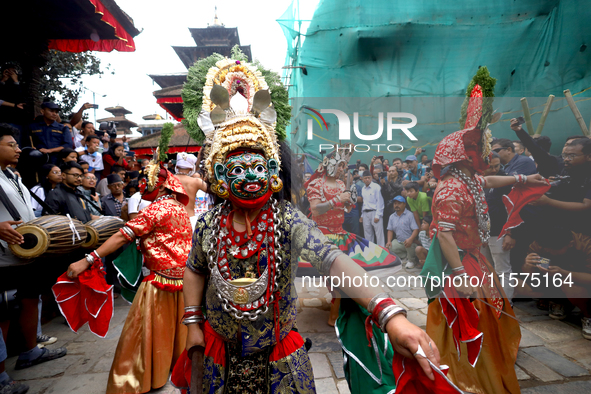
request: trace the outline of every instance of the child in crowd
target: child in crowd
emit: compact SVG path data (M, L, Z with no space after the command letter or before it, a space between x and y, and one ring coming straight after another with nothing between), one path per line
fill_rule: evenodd
M421 244L417 246L415 250L419 263L419 267L422 267L425 263L428 252L431 245L431 240L429 236L429 228L432 220L432 216L425 215L421 223L420 230L418 237Z
M425 215L432 215L431 210L432 198L428 197L426 193L420 191L421 187L417 182L410 182L405 185L405 189L407 194L407 200L409 207L415 218L417 226L421 227L421 221Z

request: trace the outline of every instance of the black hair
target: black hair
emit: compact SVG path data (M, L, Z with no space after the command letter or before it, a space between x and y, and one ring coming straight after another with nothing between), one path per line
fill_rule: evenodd
M65 163L60 166L62 173L66 171L70 170L73 168L75 168L79 170L84 174L84 170L77 162L71 161L66 163Z
M120 172L125 170L125 168L121 166L117 165L113 165L111 168L111 174L119 173Z
M0 123L0 139L1 139L5 136L11 136L15 138L19 133L18 129L6 123Z
M77 163L81 166L83 165L87 165L91 166L90 165L88 162L84 161L80 161Z
M492 156L491 157L491 161L496 158L500 159L500 155L496 152L492 151L494 152L491 152Z
M573 136L570 136L566 138L565 142L567 142L571 140L578 139L587 139L588 137L584 135L577 135Z
M96 139L100 141L100 139L97 135L93 134L89 135L88 135L85 140L86 142L87 143L94 139Z
M359 163L359 165L357 165L358 170L359 168L359 167L363 166L365 168L368 170L369 170L369 166L367 164L363 163Z
M421 189L420 185L416 182L412 181L413 182L409 182L404 186L405 190L409 191L409 190L413 189L417 191L420 191Z
M131 188L135 188L137 192L138 190L139 192L139 181L136 179L132 179L125 188L124 190L125 194L127 197L131 197L131 196L129 192Z
M504 138L501 138L496 140L492 143L495 145L499 145L504 148L507 148L511 150L511 152L515 152L515 149L512 141L508 139Z
M84 129L86 125L91 124L93 123L89 121L83 121L81 127L83 129Z
M72 153L76 153L76 151L70 148L63 148L59 153L59 162L61 163L66 157Z
M533 137L534 140L537 145L542 149L547 152L550 150L552 143L551 139L547 136L542 135L542 136L537 137Z
M586 155L591 154L591 139L587 138L580 138L572 141L570 144L571 147L582 145L582 153Z
M109 155L117 162L119 159L120 158L115 155L115 149L120 148L118 147L123 147L123 144L119 143L115 143L111 145L107 152L103 154L103 156L108 155Z
M57 167L59 168L57 165L53 164L45 164L39 168L38 173L39 184L44 191L44 195L47 197L52 187L51 183L48 178L49 174L53 168Z
M294 155L289 146L286 142L282 141L279 144L279 151L281 159L281 167L279 173L279 177L283 182L283 187L281 191L274 194L278 200L287 200L289 201L293 198L295 198L294 204L299 203L299 192L303 187L303 175L300 167L293 159Z
M397 157L393 159L392 162L393 163L397 161L400 161L402 164L403 160L401 158Z

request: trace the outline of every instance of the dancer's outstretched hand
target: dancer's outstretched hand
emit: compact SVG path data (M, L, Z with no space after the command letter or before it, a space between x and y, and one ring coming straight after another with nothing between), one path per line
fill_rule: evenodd
M426 332L408 321L403 315L397 315L389 320L386 326L387 333L395 351L409 358L415 357L418 362L429 379L434 380L433 372L427 359L419 355L415 355L420 344L427 357L435 366L439 367L440 363L440 354L434 342L429 337Z

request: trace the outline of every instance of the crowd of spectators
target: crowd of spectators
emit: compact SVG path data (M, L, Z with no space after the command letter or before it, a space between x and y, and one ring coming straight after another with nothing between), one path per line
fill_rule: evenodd
M591 339L591 261L591 163L591 140L583 135L575 135L565 139L561 155L549 154L553 142L548 136L531 136L520 127L518 120L512 119L509 124L517 139L493 139L491 164L484 175L506 176L540 174L551 181L551 188L545 195L522 209L521 216L524 222L497 239L508 218L507 211L503 198L511 192L512 188L484 189L491 221L490 240L481 249L501 279L507 298L522 297L539 298L538 307L548 309L551 318L564 319L577 306L582 316L583 337ZM368 165L358 160L344 176L344 184L355 184L358 196L354 208L345 215L344 229L385 247L405 261L405 269L420 268L425 262L431 242L428 229L432 220L431 202L439 180L434 177L429 158L419 147L414 153L403 158L395 157L374 156ZM572 283L543 292L518 279L531 272L553 275L558 273L572 279ZM301 192L300 209L307 213L305 191ZM540 266L540 261L550 261L549 266Z
M140 164L136 162L133 152L125 151L123 145L107 134L96 131L92 122L82 121L83 111L91 107L87 103L65 121L59 118L60 106L48 101L41 104L38 117L27 123L24 115L22 100L19 95L18 73L11 69L3 69L0 81L0 186L0 284L2 303L0 311L0 389L11 393L26 389L23 384L13 381L6 373L4 363L8 351L19 354L15 369L23 369L64 356L68 350L62 347L52 348L44 347L56 342L57 338L44 335L41 329L41 294L50 294L51 287L66 269L68 264L83 257L84 249L60 256L63 264L56 264L56 259L42 256L34 260L24 260L12 254L7 244L21 243L25 240L13 227L46 215L67 215L84 223L102 216L113 216L128 220L128 211L138 213L142 199L138 199L138 206L129 207L128 198L137 193ZM108 275L107 281L118 288L116 275ZM5 298L16 291L15 302L10 302ZM102 192L97 190L100 178L103 182ZM10 321L18 323L15 328L10 329Z

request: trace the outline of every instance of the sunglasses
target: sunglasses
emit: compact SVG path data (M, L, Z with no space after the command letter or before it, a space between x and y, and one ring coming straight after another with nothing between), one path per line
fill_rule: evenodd
M492 150L497 153L498 153L502 150L509 149L505 147L501 147L503 148L497 148Z

